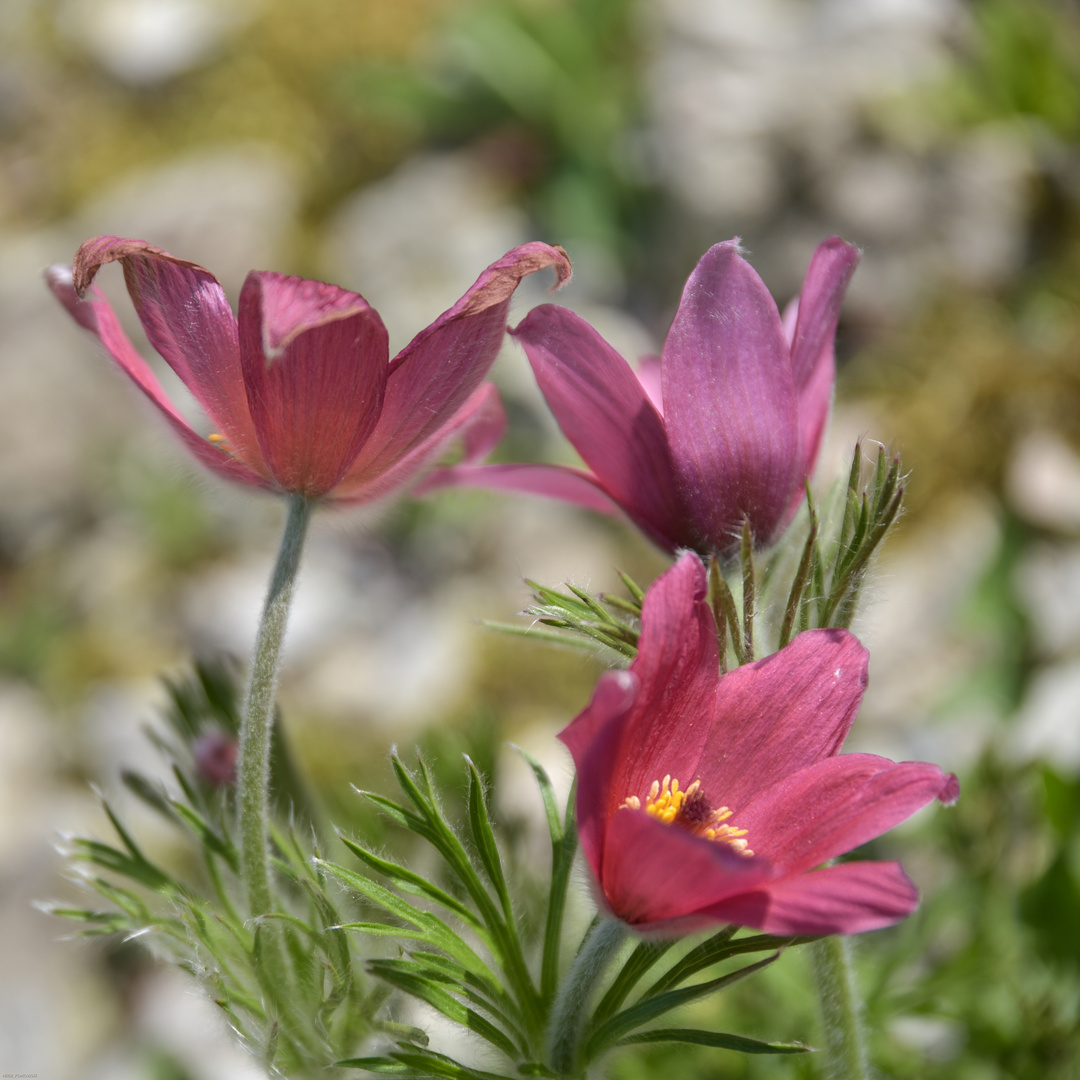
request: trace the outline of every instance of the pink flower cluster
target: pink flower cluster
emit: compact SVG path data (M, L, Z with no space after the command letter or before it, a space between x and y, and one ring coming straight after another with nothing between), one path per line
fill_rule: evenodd
M99 236L81 245L72 267L53 267L47 281L76 322L93 333L203 464L219 476L247 486L341 503L367 502L399 489L433 465L455 435L465 443L462 463L432 472L421 487L475 485L538 493L627 516L667 551L688 549L646 594L638 657L627 671L604 675L589 705L560 735L579 773L577 812L582 846L606 910L639 931L673 935L724 921L783 935L851 933L889 925L913 911L918 893L897 863L830 861L875 838L933 800L955 801L958 782L934 765L839 753L866 688L868 654L846 630L808 630L772 656L723 675L701 556L730 555L747 521L758 546L774 543L798 509L820 448L834 383L834 340L842 297L859 258L855 248L833 237L813 255L800 298L783 316L734 240L711 247L689 278L661 355L633 370L587 323L564 308L545 304L514 328L555 417L589 468L481 464L506 425L496 390L483 381L503 340L511 298L523 276L553 266L560 284L571 274L563 249L536 242L518 247L487 268L463 297L391 360L384 325L362 297L332 285L271 273L249 274L234 317L219 283L208 271L141 241ZM92 282L101 265L120 261L131 298L149 340L196 398L214 430L202 435L176 409ZM232 762L207 745L203 770L226 783Z

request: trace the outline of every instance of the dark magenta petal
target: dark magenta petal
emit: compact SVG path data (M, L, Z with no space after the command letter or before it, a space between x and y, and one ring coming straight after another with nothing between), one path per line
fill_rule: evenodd
M372 476L364 465L355 466L331 494L332 501L352 504L367 503L384 497L408 484L438 460L455 440L460 439L463 445L463 469L475 468L468 463L486 455L497 442L505 429L505 414L496 386L491 383L483 383L471 396L453 417L407 454L382 471ZM427 483L422 481L414 490L417 495L451 484ZM452 468L435 472L454 472Z
M663 421L642 384L623 358L586 322L568 310L553 304L534 308L512 334L523 345L544 396L564 434L598 478L603 487L654 539L662 536L669 551L690 537L675 489L674 473Z
M951 801L957 792L954 779L935 765L916 762L899 763L869 754L850 754L831 757L781 777L737 811L738 826L747 829L750 846L787 874L799 873L846 853L886 832L935 799Z
M388 348L386 331L379 317L360 296L331 285L278 274L252 272L244 283L239 306L241 357L251 416L265 461L281 489L316 497L326 494L344 476L377 423L387 378Z
M46 279L52 291L79 325L96 335L112 358L161 412L172 428L199 461L222 478L249 486L265 488L271 486L268 475L260 476L251 468L196 433L168 398L150 367L134 347L120 325L110 305L101 292L94 286L88 287L86 299L80 299L74 289L71 267L53 266L46 273Z
M220 284L212 274L197 264L176 258L161 249L140 240L103 236L84 241L76 254L73 269L75 290L82 296L103 264L114 261L122 262L127 287L150 343L174 370L223 435L234 456L258 469L259 456L241 371L236 321Z
M709 913L713 922L729 922L754 927L776 936L851 934L869 931L892 925L909 915L918 905L918 891L897 862L850 862L770 883L766 888L732 897L711 907Z
M641 931L688 933L713 921L701 912L719 901L756 888L773 877L773 870L765 860L738 855L730 846L696 837L675 826L664 825L641 810L613 809L603 849L603 857L598 876L605 900L613 914Z
M813 471L831 405L835 375L834 343L843 298L860 257L858 249L833 236L817 248L812 258L799 299L791 347L791 363L799 415L800 459L803 479Z
M662 353L662 389L666 429L682 499L691 514L703 541L716 552L729 553L736 548L742 521L748 518L757 543L768 543L785 517L796 483L800 483L798 411L787 343L776 304L758 275L740 255L736 240L711 247L691 274Z
M487 375L505 337L510 300L523 277L551 266L555 270L559 285L570 277L570 264L563 249L536 242L517 247L486 269L463 297L414 339L392 362L380 421L360 459L354 481L365 484L424 443L459 410Z
M478 488L488 490L537 495L560 500L598 512L613 515L621 513L621 508L606 494L597 478L581 470L555 465L505 464L473 465L464 464L435 470L416 487L416 494L425 494L430 491L452 487Z
M845 630L825 629L803 632L782 650L759 661L733 670L719 680L706 724L711 729L698 772L711 803L733 808L743 828L740 808L775 780L839 751L858 709L867 681L868 654L856 638Z

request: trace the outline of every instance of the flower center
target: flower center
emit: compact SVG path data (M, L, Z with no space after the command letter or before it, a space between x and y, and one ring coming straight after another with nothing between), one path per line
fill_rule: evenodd
M673 824L706 839L726 844L741 855L751 856L755 853L750 849L745 838L747 831L726 823L733 813L727 806L713 809L702 790L700 780L695 780L684 791L677 780L666 774L662 782L653 780L644 807L646 813L667 825ZM631 794L619 807L641 811L641 799Z

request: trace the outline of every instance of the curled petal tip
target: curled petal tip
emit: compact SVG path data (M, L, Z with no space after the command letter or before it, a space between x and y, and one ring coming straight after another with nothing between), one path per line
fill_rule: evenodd
M73 284L76 292L81 298L92 282L99 268L106 263L140 255L164 260L190 268L213 277L204 268L195 263L177 258L162 249L143 240L106 235L90 238L82 243L76 253L73 263Z
M549 292L554 293L561 289L572 278L572 264L566 251L560 244L552 245L552 250L560 257L553 264L556 274L556 281Z

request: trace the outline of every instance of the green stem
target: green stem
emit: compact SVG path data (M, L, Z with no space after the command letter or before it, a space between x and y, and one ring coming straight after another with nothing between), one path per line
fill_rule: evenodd
M291 498L283 537L271 580L257 635L242 715L237 773L239 828L241 844L241 874L247 893L251 916L268 914L274 910L270 880L270 860L268 843L271 730L280 656L302 551L313 503L304 496L295 495Z
M561 1078L575 1075L580 1038L589 998L605 968L624 941L628 929L622 922L602 918L588 934L561 986L553 1004L547 1029L546 1040L549 1066Z
M811 951L826 1040L825 1073L826 1080L867 1080L869 1073L860 1002L853 969L849 938L834 936L812 943Z

